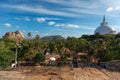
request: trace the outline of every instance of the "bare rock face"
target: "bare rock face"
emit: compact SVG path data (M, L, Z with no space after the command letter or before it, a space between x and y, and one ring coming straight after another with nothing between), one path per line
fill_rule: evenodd
M25 38L22 32L20 31L16 31L14 32L7 32L5 35L6 37L17 40L24 40Z

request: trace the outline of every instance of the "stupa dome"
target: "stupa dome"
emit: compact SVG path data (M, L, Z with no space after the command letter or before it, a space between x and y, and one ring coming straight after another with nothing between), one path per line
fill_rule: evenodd
M103 21L100 26L96 28L95 33L95 34L98 33L102 35L105 34L115 34L116 32L114 28L108 25L108 24L105 20L105 15L103 18Z

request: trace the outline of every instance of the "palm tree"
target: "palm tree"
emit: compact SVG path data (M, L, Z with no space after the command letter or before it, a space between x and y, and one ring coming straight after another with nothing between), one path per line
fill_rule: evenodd
M30 38L32 36L31 32L28 32L27 36Z

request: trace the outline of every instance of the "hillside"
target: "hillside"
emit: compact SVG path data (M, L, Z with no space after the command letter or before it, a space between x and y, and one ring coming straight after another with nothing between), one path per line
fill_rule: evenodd
M51 36L46 36L42 38L41 39L45 41L53 41L54 39L59 40L64 40L65 38L60 35L53 35Z

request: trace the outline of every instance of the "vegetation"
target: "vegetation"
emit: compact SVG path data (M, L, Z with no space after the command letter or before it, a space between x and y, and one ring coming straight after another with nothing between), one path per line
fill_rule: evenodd
M81 56L81 59L84 61L89 60L90 62L92 58L100 58L101 61L105 61L116 60L120 59L120 34L112 35L114 34L98 35L100 34L92 35L84 35L79 38L71 37L67 37L69 38L62 40L64 39L54 39L51 41L45 41L41 40L40 36L38 35L35 36L35 38L30 38L32 34L30 33L27 34L29 38L22 41L20 44L20 46L22 47L18 48L18 60L21 61L28 59L30 60L34 60L36 62L40 62L45 60L45 55L43 53L45 52L43 52L46 47L49 49L49 53L54 53L58 54L63 52L65 54L61 55L63 59L65 59L70 56L62 49L66 48L70 50L71 52L76 51L77 53L80 52L87 53L87 56ZM2 37L4 38L0 39L0 67L4 67L2 68L9 66L10 64L14 59L15 49L16 41L10 39L6 37Z
M45 60L45 55L44 54L39 52L39 54L38 52L34 58L34 61L38 63L46 61Z
M14 51L12 50L14 46L15 42L14 44L14 41L10 40L2 39L0 41L0 68L5 68L9 66L10 64L14 59Z
M71 56L67 53L64 53L61 55L61 59L64 60L65 60Z

